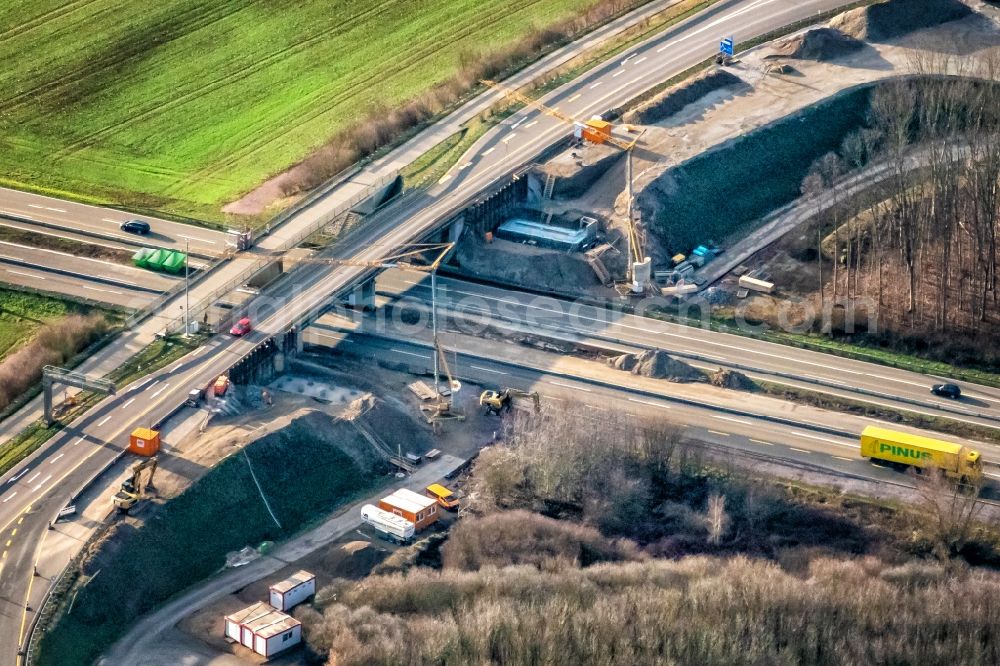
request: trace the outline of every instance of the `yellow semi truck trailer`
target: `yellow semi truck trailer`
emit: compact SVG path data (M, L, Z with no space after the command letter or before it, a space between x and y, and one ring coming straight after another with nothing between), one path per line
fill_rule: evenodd
M957 479L976 479L982 474L982 463L980 453L966 446L949 442L868 425L861 435L861 457L924 469L935 467L940 469L949 477Z

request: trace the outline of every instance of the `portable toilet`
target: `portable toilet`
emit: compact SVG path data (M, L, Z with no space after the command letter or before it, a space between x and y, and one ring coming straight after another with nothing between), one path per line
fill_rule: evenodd
M128 450L133 453L143 456L151 456L156 454L160 448L160 437L158 431L147 428L140 428L135 429L131 434Z

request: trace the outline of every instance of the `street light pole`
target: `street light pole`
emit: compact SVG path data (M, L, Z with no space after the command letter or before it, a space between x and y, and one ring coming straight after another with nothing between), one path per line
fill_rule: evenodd
M184 336L187 337L190 333L189 302L189 241L185 239L185 323Z
M432 316L432 322L433 344L434 348L433 353L434 383L435 393L440 397L439 378L439 352L437 328L436 285L436 267L431 273Z

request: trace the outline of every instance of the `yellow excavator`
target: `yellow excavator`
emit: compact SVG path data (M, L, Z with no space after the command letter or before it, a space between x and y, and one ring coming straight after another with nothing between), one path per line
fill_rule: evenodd
M113 498L114 506L123 512L127 512L145 497L146 488L151 485L158 463L155 456L136 463L132 469L132 476L123 482L120 490Z
M499 416L504 411L510 411L514 397L531 398L533 401L535 413L540 411L540 395L536 392L528 392L513 388L506 387L498 391L492 390L487 390L482 393L480 397L480 405L486 407L486 414L494 414Z

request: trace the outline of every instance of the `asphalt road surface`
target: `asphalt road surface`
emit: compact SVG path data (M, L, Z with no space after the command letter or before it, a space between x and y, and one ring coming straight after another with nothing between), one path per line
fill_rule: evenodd
M622 352L638 349L660 349L701 367L737 369L763 380L827 393L880 406L991 427L1000 427L1000 389L845 358L695 326L686 326L628 314L582 302L527 293L438 275L438 311L447 312L460 324L482 324L566 340L623 346ZM408 302L430 303L429 277L413 271L390 270L379 274L376 291L404 305ZM963 392L962 399L954 400L933 395L929 390L932 384L945 382L959 383Z
M232 339L220 336L180 362L107 399L47 443L40 454L3 477L0 494L0 544L10 542L0 553L0 661L12 663L32 617L44 594L46 582L31 575L37 559L69 556L45 550L46 526L84 482L122 449L130 429L156 422L180 404L190 387L206 384L270 335L279 334L321 307L371 271L360 267L310 265L294 270L251 306L258 330L246 338ZM720 36L735 35L737 42L846 3L841 0L727 0L633 49L627 56L595 69L542 99L545 103L583 118L626 100L715 53ZM361 229L333 248L338 256L375 261L405 244L424 237L464 201L568 135L568 128L534 112L514 114L505 126L487 134L465 155L457 173L424 195L410 197L372 217ZM52 214L70 215L60 202L51 205ZM9 199L0 209L9 210Z
M88 205L0 187L0 224L11 223L23 228L54 233L77 240L86 237L120 242L133 247L159 247L184 251L186 244L194 255L205 257L214 257L225 253L227 236L222 232L173 221L107 208ZM145 237L121 231L120 223L137 218L151 225L151 233Z

